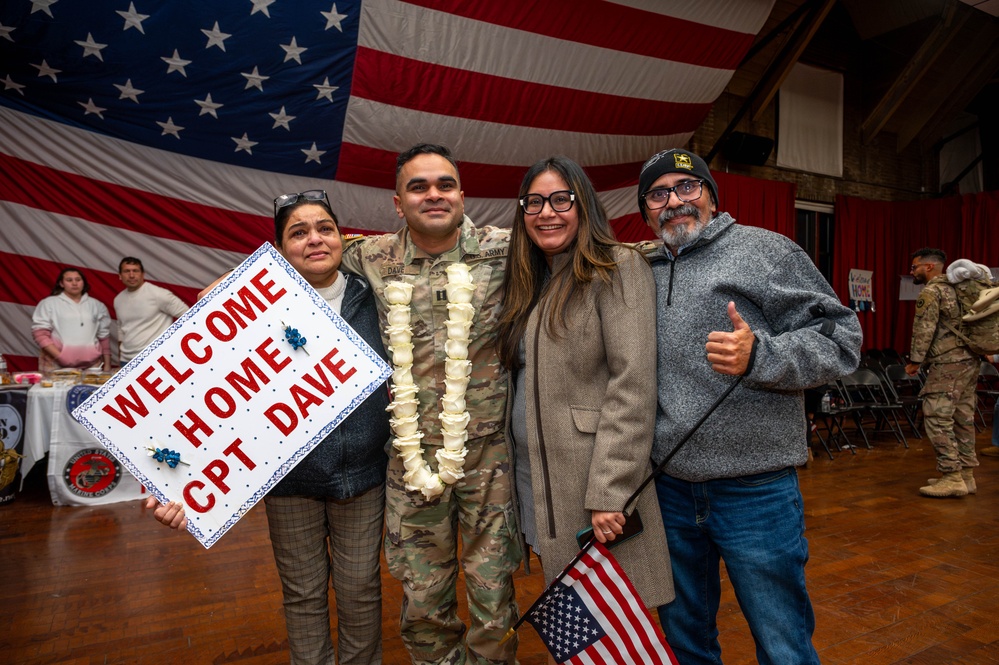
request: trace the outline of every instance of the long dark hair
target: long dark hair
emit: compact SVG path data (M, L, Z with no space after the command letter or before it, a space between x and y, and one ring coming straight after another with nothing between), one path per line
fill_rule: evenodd
M58 295L62 293L64 289L61 283L65 274L69 272L76 272L81 276L83 283L83 287L82 294L87 294L89 291L89 284L85 275L81 269L73 267L66 267L61 270L56 280L50 295Z
M571 255L571 260L558 269L548 279L548 265L544 254L526 234L524 209L517 204L512 230L507 267L504 278L504 301L497 332L497 348L502 364L509 369L519 367L517 348L524 335L529 315L542 299L547 310L547 331L555 337L566 330L570 304L595 277L604 283L611 283L616 266L613 249L622 245L616 241L605 210L599 200L591 182L581 167L566 156L553 156L535 163L525 174L520 189L518 199L526 195L535 178L548 170L561 177L575 194L578 222L578 234L565 251Z

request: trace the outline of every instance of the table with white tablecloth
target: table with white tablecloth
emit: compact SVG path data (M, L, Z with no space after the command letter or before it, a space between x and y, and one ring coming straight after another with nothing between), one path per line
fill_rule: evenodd
M28 392L24 456L21 467L23 481L34 465L48 453L48 483L53 503L57 505L90 505L110 503L142 498L146 495L142 486L97 440L90 432L72 417L71 410L84 400L95 387L86 385L45 387L36 383Z

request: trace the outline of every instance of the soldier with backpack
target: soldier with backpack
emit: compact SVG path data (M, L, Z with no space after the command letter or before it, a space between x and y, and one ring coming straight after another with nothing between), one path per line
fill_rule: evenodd
M962 497L977 490L972 470L979 465L975 452L974 412L980 359L961 338L962 310L956 289L944 274L946 255L941 249L923 248L913 253L910 269L914 283L926 285L917 300L910 353L906 371L911 376L917 374L921 365L927 367L927 379L922 390L925 430L936 452L938 470L943 475L918 490L922 495L930 497Z
M985 265L977 264L965 259L957 259L946 270L947 279L954 287L962 315L959 328L943 321L946 327L952 332L976 355L981 356L983 370L987 363L999 361L999 294L999 286L993 283L991 270ZM995 405L993 421L992 444L979 451L979 455L999 457L999 399Z

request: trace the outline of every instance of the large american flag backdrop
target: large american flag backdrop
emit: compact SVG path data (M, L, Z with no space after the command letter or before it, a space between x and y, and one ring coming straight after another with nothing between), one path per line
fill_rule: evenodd
M665 147L683 145L703 120L768 17L773 0L659 0L498 2L457 0L3 0L0 11L0 349L17 369L34 369L37 353L29 333L32 310L51 288L61 266L80 266L90 280L91 294L109 305L118 290L117 261L128 254L143 259L148 278L192 302L197 291L272 236L271 202L275 194L325 188L346 231L381 232L400 228L391 201L396 153L418 142L446 143L459 160L467 211L477 224L509 225L520 179L528 165L550 154L566 154L586 166L621 236L641 228L635 198L638 169L646 157Z

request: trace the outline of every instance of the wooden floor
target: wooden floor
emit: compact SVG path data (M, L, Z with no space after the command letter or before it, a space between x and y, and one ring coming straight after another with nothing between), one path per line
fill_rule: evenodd
M267 537L264 511L258 506L208 552L186 533L178 534L158 525L134 503L92 508L52 507L41 479L29 478L30 487L0 511L0 663L276 664L289 662L279 586ZM921 499L916 489L934 474L933 451L926 441L911 440L909 450L882 438L873 449L838 453L833 461L818 455L812 467L801 471L811 555L807 578L818 621L814 641L824 663L999 664L999 458L984 458L977 474L980 494L962 499ZM719 621L726 664L755 663L751 639L727 581ZM399 584L384 576L385 663L408 663L398 632ZM520 663L538 665L545 661L542 645L530 627L521 628ZM518 575L518 597L523 609L540 593L540 577Z

